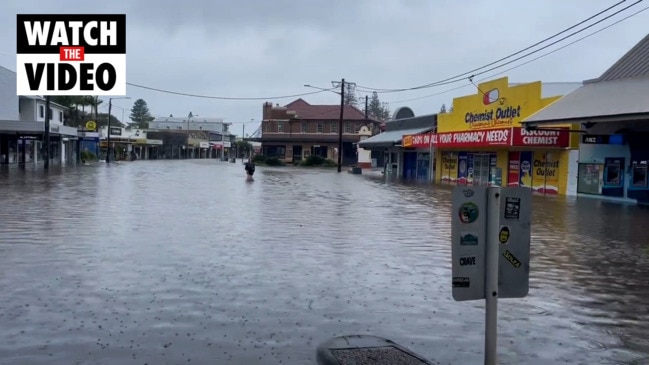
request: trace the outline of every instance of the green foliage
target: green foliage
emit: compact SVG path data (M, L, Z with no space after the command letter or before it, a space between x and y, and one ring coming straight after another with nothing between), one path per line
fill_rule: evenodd
M345 86L344 103L346 105L357 107L358 107L359 100L355 89L354 84L346 84Z
M265 159L264 164L268 166L281 166L285 165L282 161L275 157L270 157Z
M255 155L254 157L253 155L252 161L256 164L264 164L266 160L266 156L262 155Z
M155 118L151 116L148 106L145 100L141 99L137 99L134 103L131 109L131 113L129 117L133 122L129 125L141 129L147 129L149 122L154 120Z
M388 104L380 101L379 97L377 92L373 92L372 96L369 98L368 107L368 115L371 117L380 121L385 121L389 119L390 115L390 110Z
M90 161L94 161L98 160L98 158L94 153L87 151L82 151L81 154L81 159L89 162Z
M446 105L447 104L442 104L441 108L440 109L439 113L442 114L447 112Z
M309 157L302 161L301 160L300 166L311 167L316 167L314 166L323 167L334 167L338 165L335 161L321 157L321 156L314 155L310 155Z

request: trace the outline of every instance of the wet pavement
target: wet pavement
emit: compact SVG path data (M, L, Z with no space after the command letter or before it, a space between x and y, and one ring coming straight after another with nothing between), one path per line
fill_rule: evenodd
M314 364L316 345L335 335L368 334L386 337L442 364L482 364L484 315L483 302L455 302L451 299L449 189L383 183L379 178L315 170L258 167L254 182L246 183L242 165L191 159L187 161L139 161L117 165L72 168L62 172L55 167L46 178L34 171L0 171L0 364ZM540 197L535 200L530 297L499 301L499 351L502 364L649 364L649 229L649 209L585 199L579 201Z

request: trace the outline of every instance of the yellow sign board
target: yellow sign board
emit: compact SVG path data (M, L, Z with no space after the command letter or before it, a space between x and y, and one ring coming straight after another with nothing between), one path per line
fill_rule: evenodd
M542 98L542 85L541 81L510 86L508 78L504 77L479 84L475 94L454 98L452 112L438 114L438 133L498 128L520 127L522 121L561 97L557 96L546 98Z
M95 121L87 121L85 125L86 129L91 131L95 130L97 126Z
M413 143L413 136L411 135L404 135L402 138L402 147L407 148L407 147L411 147Z

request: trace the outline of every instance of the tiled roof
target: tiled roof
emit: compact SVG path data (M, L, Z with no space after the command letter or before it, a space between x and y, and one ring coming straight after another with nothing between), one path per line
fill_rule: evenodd
M340 105L312 105L300 98L284 106L290 111L296 111L296 119L331 120L338 120L340 117ZM365 120L364 113L352 106L346 105L344 111L344 120Z
M648 34L597 79L585 81L586 83L608 81L626 78L645 76L649 76L649 34Z

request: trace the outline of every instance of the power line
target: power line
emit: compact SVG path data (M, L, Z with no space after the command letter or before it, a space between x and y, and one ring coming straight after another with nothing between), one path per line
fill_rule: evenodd
M585 27L540 48L509 61L476 74L471 74L473 73L522 53L534 47L558 36L585 23L614 8L627 0L623 0L600 12L572 26L567 28L556 34L543 40L498 60L477 68L458 75L431 83L410 88L392 89L375 89L358 85L358 87L379 93L387 93L408 91L440 86L465 80L467 75L474 76L480 75L512 63L524 58L528 57L562 41L580 33L640 3L645 0L638 0L634 3L615 12Z
M127 85L148 90L175 95L191 97L208 99L227 100L237 100L241 101L246 100L270 100L279 99L292 98L321 93L327 91L333 90L334 88L299 94L278 96L262 97L232 97L214 96L194 94L181 92L162 89L126 82Z
M480 82L485 81L526 65L540 59L550 55L595 35L635 16L649 9L649 7L645 7L600 29L580 38L560 47L520 64L494 74L485 77L477 81ZM409 99L387 102L393 104L419 100L448 93L460 89L471 86L471 83L466 85L463 85L440 92L419 97Z

